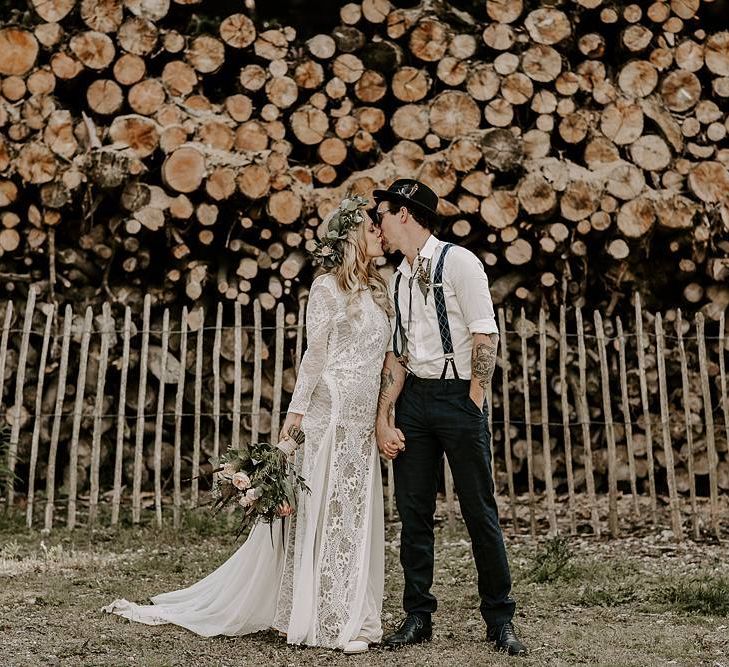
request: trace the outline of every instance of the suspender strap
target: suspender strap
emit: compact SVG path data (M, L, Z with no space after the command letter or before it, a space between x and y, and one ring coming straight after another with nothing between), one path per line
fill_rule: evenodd
M404 328L402 322L402 318L399 303L399 288L402 275L398 272L395 279L394 294L394 302L396 319L395 328L393 335L393 352L398 359L402 357L405 345L404 346L405 341Z
M453 244L448 243L444 245L437 264L433 278L433 287L434 299L440 335L445 358L441 379L445 379L447 373L449 363L453 372L454 378L459 379L454 359L454 354L448 317L443 288L443 270L445 257Z

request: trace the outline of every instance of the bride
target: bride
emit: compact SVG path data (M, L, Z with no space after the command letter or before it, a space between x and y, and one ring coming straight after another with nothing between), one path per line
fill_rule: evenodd
M307 345L281 435L284 439L292 426L300 426L306 435L303 447L295 452L294 463L312 491L300 496L296 512L286 523L285 540L271 539L270 525L258 524L243 545L213 573L186 589L154 596L151 605L139 605L120 599L102 609L145 624L173 623L204 636L245 634L273 628L286 635L287 643L341 649L348 653L362 653L382 638L381 615L384 585L384 524L381 476L374 429L381 370L390 331L387 287L372 261L383 254L380 234L365 210L367 199L353 197L343 200L325 222L326 233L313 254L327 271L312 282L306 316Z

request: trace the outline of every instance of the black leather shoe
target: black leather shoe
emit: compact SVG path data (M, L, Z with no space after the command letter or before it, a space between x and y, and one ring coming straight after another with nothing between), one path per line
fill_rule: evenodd
M425 621L423 618L415 614L408 614L406 618L402 621L394 633L388 636L383 640L383 644L386 648L395 649L408 645L417 644L426 641L430 641L432 637L432 625L430 620Z
M509 622L499 626L488 627L487 636L490 641L494 642L498 651L506 652L510 655L519 656L523 656L527 654L527 648L518 638L516 634L512 623Z

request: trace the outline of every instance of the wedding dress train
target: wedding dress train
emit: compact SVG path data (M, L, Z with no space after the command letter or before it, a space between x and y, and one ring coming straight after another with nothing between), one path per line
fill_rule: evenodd
M203 636L248 634L273 627L286 634L288 643L344 649L350 640L361 637L374 644L382 639L381 611L384 588L384 525L381 473L374 429L381 366L390 330L386 314L376 305L369 290L363 290L352 300L337 288L334 276L327 274L314 280L307 309L307 350L302 360L289 410L303 415L304 446L296 453L295 463L312 491L300 495L295 515L288 519L283 532L280 519L273 524L273 540L270 525L258 524L241 547L215 571L188 588L152 597L153 605L140 605L118 599L103 610L146 624L174 623Z

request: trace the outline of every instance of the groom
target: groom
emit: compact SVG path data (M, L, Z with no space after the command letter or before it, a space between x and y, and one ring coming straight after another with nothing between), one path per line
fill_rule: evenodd
M485 392L491 380L497 356L498 334L487 278L480 260L465 248L440 241L432 233L438 223L436 194L422 182L400 178L387 189L373 192L377 205L375 215L386 252L400 251L405 255L389 286L394 315L393 336L383 367L376 428L378 446L383 456L393 459L397 508L402 522L400 557L405 579L403 602L406 616L396 631L383 641L391 649L432 639L431 616L438 604L431 592L434 563L434 516L442 453L448 457L465 523L470 536L477 570L481 614L487 625L487 637L499 649L513 655L526 655L526 648L517 638L512 623L516 603L510 596L511 578L495 501L490 456L490 433L484 408Z

